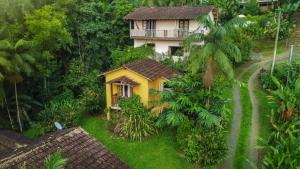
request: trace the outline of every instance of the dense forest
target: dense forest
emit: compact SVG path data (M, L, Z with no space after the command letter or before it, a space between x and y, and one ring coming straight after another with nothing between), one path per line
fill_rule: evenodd
M126 62L151 53L151 49L132 49L132 42L129 38L129 23L122 18L139 6L161 6L204 5L213 4L213 1L141 1L116 0L112 1L100 0L15 0L1 0L0 20L1 24L0 35L1 69L1 127L14 129L22 131L39 121L51 125L53 121L62 120L61 117L72 116L78 113L66 113L70 110L77 112L103 112L104 102L103 77L99 76L102 72ZM48 112L62 112L56 115ZM228 2L229 6L233 4Z
M252 59L256 53L262 53L262 47L276 37L277 21L277 12L274 8L267 12L262 12L256 1L252 0L242 8L238 0L0 0L0 128L11 129L21 133L30 129L34 129L34 137L41 136L48 132L56 130L54 123L59 122L65 128L78 126L83 116L104 114L109 112L105 107L105 81L102 73L128 62L156 54L152 48L147 46L133 48L133 42L129 36L129 23L123 18L129 13L140 7L149 6L193 6L214 5L217 9L218 19L215 23L206 16L197 19L211 31L205 36L200 33L193 33L185 39L182 45L190 54L188 59L175 63L170 57L161 62L176 69L181 73L167 84L173 90L157 91L150 91L159 98L151 104L158 106L168 102L168 107L161 112L159 116L155 116L146 108L141 103L138 96L120 100L122 110L119 117L115 117L109 122L108 127L115 135L124 137L131 141L141 141L146 137L170 130L175 133L176 144L190 163L207 167L217 167L227 156L228 148L226 140L228 129L230 125L233 111L230 105L231 92L233 85L243 86L243 84L234 80L234 68ZM294 0L277 2L282 8L283 15L280 28L278 32L279 40L284 41L289 37L293 26L292 16L299 8L300 2ZM283 78L278 80L262 71L259 78L268 90L283 90ZM293 75L293 82L288 82L292 89L298 91L300 82L297 78L296 70ZM284 115L276 117L278 121L290 122L293 116ZM242 140L239 146L243 148L241 156L246 156L247 141ZM269 167L272 162L268 161L264 164ZM269 151L267 157L274 155ZM299 109L299 105L295 103L295 108ZM243 12L243 17L236 17ZM297 64L295 70L299 69L299 64ZM195 45L204 42L201 46ZM299 92L296 97L299 101ZM293 166L299 165L296 161ZM290 158L295 158L297 154ZM131 121L127 119L136 119Z

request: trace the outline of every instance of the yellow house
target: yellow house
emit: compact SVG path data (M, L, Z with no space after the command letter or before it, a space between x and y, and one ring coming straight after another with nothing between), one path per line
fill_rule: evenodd
M164 87L164 83L168 80L172 78L173 74L177 72L174 69L167 67L160 63L151 59L148 58L132 62L133 63L126 64L120 67L104 73L106 84L106 100L107 108L115 109L119 109L118 102L121 98L128 97L135 95L139 95L144 106L149 107L149 102L156 97L149 94L149 89L153 89L161 91Z

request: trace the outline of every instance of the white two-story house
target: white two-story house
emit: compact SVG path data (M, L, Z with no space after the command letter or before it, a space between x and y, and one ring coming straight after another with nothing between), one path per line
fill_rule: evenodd
M194 32L200 32L206 34L209 30L205 28L196 20L200 16L209 15L213 21L216 15L215 14L215 8L212 6L204 6L200 7L162 7L140 8L137 9L133 12L128 15L124 18L130 21L130 36L134 41L134 47L138 47L146 44L153 47L157 53L163 56L167 55L176 56L183 56L183 51L181 47L181 42L190 34Z

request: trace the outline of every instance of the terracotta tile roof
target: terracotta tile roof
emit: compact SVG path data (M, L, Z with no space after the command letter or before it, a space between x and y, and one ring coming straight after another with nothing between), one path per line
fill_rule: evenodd
M131 84L129 85L134 86L139 85L139 83L125 76L122 76L120 77L107 82L108 83L120 83Z
M43 164L45 159L49 154L53 154L55 152L59 149L61 149L63 157L68 158L68 162L64 168L71 169L78 168L82 169L86 168L91 169L95 168L100 169L128 169L129 167L118 158L109 151L102 145L99 143L86 132L82 128L78 127L52 133L45 136L31 143L32 144L25 147L19 148L13 152L7 153L5 157L0 158L0 169L11 169L18 168L25 164L26 168L34 169L37 168L41 168Z
M133 12L128 14L125 18L125 19L132 20L142 20L153 19L158 20L167 19L165 20L174 19L196 19L198 16L205 15L214 10L214 6L203 6L199 7L157 7L139 8L137 9Z
M13 152L18 149L24 147L28 146L31 142L30 140L25 138L18 134L14 132L12 132L8 130L0 130L0 159L6 156L6 154Z
M123 65L123 67L131 70L151 80L154 80L160 77L163 77L167 79L171 79L174 74L178 73L175 69L168 67L152 59L147 58L140 60L136 61Z

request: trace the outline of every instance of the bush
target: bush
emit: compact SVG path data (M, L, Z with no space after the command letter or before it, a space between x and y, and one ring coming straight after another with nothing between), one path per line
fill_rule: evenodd
M243 13L246 15L257 15L261 14L261 10L259 5L256 0L250 0L250 2L246 4L243 10Z
M288 85L292 84L293 85L300 76L300 61L295 61L291 63L293 64L286 64L288 63L274 65L276 66L275 67L273 74L274 77L279 80L280 83L284 84L288 84ZM262 70L259 75L259 79L263 89L269 90L273 90L278 89L272 80L272 79L269 71L263 70Z
M177 139L185 154L188 160L193 163L202 167L214 167L226 158L227 146L225 139L224 140L225 135L223 130L219 128L208 128L201 126L193 127L187 123L185 123L178 128L177 133Z
M300 145L300 132L299 127L300 129L300 123L299 119L289 122L281 123L272 123L273 125L273 130L267 141L263 141L264 148L266 153L263 159L263 168L290 168L290 169L299 167L300 163L300 149L299 151Z
M263 15L249 16L246 17L245 20L247 24L243 28L244 33L245 33L253 39L261 40L266 39L271 39L275 38L276 34L277 23L277 19L275 19L275 14L273 13L268 13ZM281 25L280 29L279 36L280 39L284 39L288 37L290 32L290 28L293 24L286 19L282 19L284 20L281 20Z
M154 134L157 132L153 118L143 105L140 100L140 96L132 96L134 97L124 98L119 101L119 104L121 108L121 113L116 115L113 120L111 124L111 128L115 134L119 135L119 136L127 138L131 140L140 141L144 139L146 137Z
M39 117L41 125L45 128L46 131L50 131L55 130L54 123L55 122L59 122L64 128L69 127L77 126L79 121L80 115L79 109L80 107L79 101L75 99L72 92L69 89L62 94L52 99L48 105L46 105L45 109L39 113Z
M233 41L237 46L240 50L243 62L249 60L251 55L251 51L253 46L251 39L241 30L238 30L235 34L231 36L231 37ZM231 61L236 64L234 60Z
M85 85L82 89L82 93L79 98L80 98L80 102L82 109L83 112L88 113L98 113L103 110L105 101L104 102L105 97L104 92L105 94L104 88L101 83L98 76L99 74L96 70L85 76Z
M270 89L275 90L276 88L276 86L272 80L272 76L271 78L270 72L266 71L268 70L263 69L260 71L259 78L262 88L266 90L266 89Z

